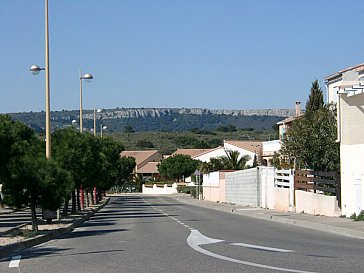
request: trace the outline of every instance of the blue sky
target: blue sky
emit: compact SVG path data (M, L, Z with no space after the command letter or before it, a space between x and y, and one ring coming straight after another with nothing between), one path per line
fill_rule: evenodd
M317 78L324 90L323 78L340 70L363 62L363 52L364 37L361 33L362 21L360 11L364 10L364 1L358 0L337 1L333 0L308 0L302 1L282 0L63 0L49 0L51 97L51 110L74 110L79 108L79 70L94 74L94 80L90 83L85 83L83 91L84 109L127 107L197 107L215 109L244 109L293 108L296 100L306 102L312 82ZM44 0L0 0L0 113L45 110L45 73L34 76L28 71L31 64L44 65Z

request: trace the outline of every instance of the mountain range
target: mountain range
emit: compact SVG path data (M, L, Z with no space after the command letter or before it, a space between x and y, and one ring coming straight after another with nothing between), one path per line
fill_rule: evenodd
M96 114L97 130L102 126L106 126L110 132L122 132L126 128L136 131L184 131L198 128L200 130L214 130L217 128L226 126L235 127L238 129L269 130L279 121L294 114L294 109L266 109L244 110L215 110L199 108L118 108L114 109L104 109ZM76 126L79 119L79 110L63 110L51 112L51 126L52 130L72 126ZM45 111L37 112L10 113L13 119L22 121L38 132L44 131L45 117ZM93 128L94 124L94 110L83 110L83 127L89 130Z

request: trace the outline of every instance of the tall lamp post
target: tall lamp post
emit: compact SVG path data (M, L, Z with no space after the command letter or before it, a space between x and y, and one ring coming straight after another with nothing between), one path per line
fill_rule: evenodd
M82 74L80 71L80 133L84 132L83 131L83 125L82 108L82 82L83 80L90 81L94 78L93 77L91 74L87 73L82 76Z
M101 123L100 128L100 136L102 139L103 135L103 131L107 129L109 127L105 126L104 127Z
M94 109L94 135L96 138L96 113L100 113L103 111L100 109L96 109L98 110Z
M41 68L37 65L32 65L30 69L31 72L35 75L39 74L40 70L45 70L46 75L45 79L46 83L46 158L49 159L51 158L51 143L50 110L50 84L49 61L49 35L48 12L48 0L45 0L45 68Z
M87 81L91 81L93 78L93 76L91 74L87 73L82 76L81 70L80 72L80 132L82 135L83 131L83 124L82 105L82 82L83 80ZM81 183L80 188L81 195L80 198L80 207L82 211L84 208L84 193L83 188Z
M35 75L39 74L40 70L45 70L46 76L45 74L46 92L46 112L46 125L45 129L46 133L46 158L47 160L51 159L51 133L50 110L50 86L49 51L49 34L48 11L48 0L45 0L45 68L42 68L37 65L33 65L30 67L30 71ZM61 219L60 218L60 211L58 208L57 213L57 220Z

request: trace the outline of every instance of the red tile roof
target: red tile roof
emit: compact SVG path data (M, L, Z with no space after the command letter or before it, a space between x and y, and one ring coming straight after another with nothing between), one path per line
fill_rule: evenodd
M262 142L260 141L243 141L229 140L225 140L224 143L226 143L252 152L257 154L261 153L262 146Z
M176 152L172 154L172 156L175 155L180 154L184 155L188 155L192 157L193 158L211 151L215 149L177 149L177 151Z
M156 154L158 154L158 150L145 150L143 151L125 151L121 152L120 156L130 157L134 157L136 161L137 166L142 163L149 158Z
M148 163L139 169L138 169L136 173L141 174L154 174L159 173L158 170L157 165L161 163L159 162L148 162Z

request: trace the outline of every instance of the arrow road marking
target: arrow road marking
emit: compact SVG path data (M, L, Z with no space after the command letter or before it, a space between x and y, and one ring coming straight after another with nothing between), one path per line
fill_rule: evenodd
M230 245L239 246L255 249L264 250L274 252L281 252L286 253L291 252L295 252L294 250L290 250L275 248L268 247L255 245L248 244L242 243L230 243Z
M12 268L19 267L20 259L21 259L21 255L17 256L14 256L9 264L9 268Z
M286 272L303 273L315 273L313 272L296 270L292 269L276 267L272 266L255 263L250 262L231 258L211 252L200 247L200 245L212 244L213 243L223 242L223 240L215 239L207 237L202 234L197 230L193 229L191 233L187 239L187 242L190 247L199 252L205 255L219 259L240 264L251 266L255 267L268 269L273 270L277 270Z
M224 242L224 240L210 238L202 234L196 229L190 227L181 222L176 218L166 213L163 213L163 210L160 210L161 213L191 230L191 232L187 240L188 245L193 249L205 255L219 259L235 263L266 269L284 271L282 272L303 273L318 273L316 272L304 271L292 269L277 267L261 264L240 260L235 259L214 253L204 249L199 246L202 245L206 245L215 243ZM272 251L279 252L295 252L292 250L287 250L254 245L239 243L230 243L230 245L242 246L252 248ZM142 197L142 199L145 203L150 205L152 204L147 203Z

